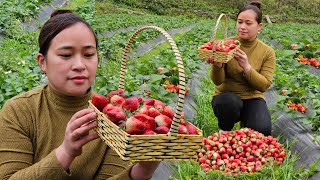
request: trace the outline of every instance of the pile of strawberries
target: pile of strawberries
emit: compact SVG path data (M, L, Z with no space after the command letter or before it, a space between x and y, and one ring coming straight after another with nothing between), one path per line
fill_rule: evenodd
M240 43L240 41L232 39L229 39L225 41L220 40L216 41L215 42L215 51L221 52L225 52L227 53L236 48ZM204 49L211 50L213 49L213 41L210 41L200 46L200 49Z
M317 59L313 58L310 59L303 57L295 59L302 64L306 65L310 65L316 67L316 68L320 68L320 61L317 61Z
M283 160L286 156L286 151L282 146L277 140L271 136L265 136L262 134L249 128L243 128L243 129L232 131L227 132L215 133L213 135L203 139L203 144L201 149L198 155L198 161L200 165L206 173L212 170L219 170L229 175L236 175L242 173L252 173L261 170L263 165L268 164L273 165L282 164Z
M293 102L289 100L286 104L288 107L289 108L293 110L298 111L302 113L306 113L307 109L308 108L300 103L293 103Z
M100 94L94 94L92 98L92 104L98 109L105 114L107 118L120 127L129 134L136 135L143 135L164 134L168 133L174 117L174 112L172 108L161 101L154 99L144 99L140 97L131 97L127 98L123 90L119 89L108 93L107 97ZM184 119L184 114L182 114L178 131L179 134L198 134L196 127L191 124Z
M179 94L180 87L179 85L169 84L165 84L167 85L163 85L165 90L169 92ZM189 93L190 89L186 87L185 94L186 95Z
M298 102L294 103L291 99L287 99L285 105L286 103L286 106L292 110L298 111L302 113L306 113L307 111L307 106L305 106L300 102ZM298 94L299 92L300 91L296 89L291 91L291 92L286 89L282 89L281 92L282 96L283 95Z

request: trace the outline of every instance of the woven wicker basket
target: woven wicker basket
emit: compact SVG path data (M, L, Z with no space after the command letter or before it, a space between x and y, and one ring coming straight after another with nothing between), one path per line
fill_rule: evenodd
M223 41L227 40L227 16L224 14L220 14L214 29L213 30L213 34L211 42L212 40L213 42L213 50L201 49L201 47L198 48L199 54L200 59L206 60L208 59L212 59L216 62L219 62L226 63L233 58L236 52L236 48L237 48L241 45L239 45L234 49L228 52L229 53L225 52L215 51L216 45L217 42L222 40L216 40L216 35L219 25L221 18L224 18L225 25L224 28L224 37Z
M170 44L175 55L178 66L180 91L179 92L176 110L170 130L168 134L144 135L131 135L121 129L115 124L106 118L106 116L101 112L89 101L89 107L93 108L97 114L98 127L95 129L103 141L110 147L117 152L117 153L123 160L136 161L158 161L167 160L171 161L184 160L197 160L197 154L200 150L203 136L201 130L194 126L199 131L197 135L178 134L178 128L180 121L181 114L184 105L185 91L185 76L183 63L178 49L172 38L167 32L160 28L155 26L145 26L136 31L129 40L125 47L122 59L120 76L119 89L124 89L124 78L129 49L131 48L131 44L139 33L144 30L150 29L159 31L164 35Z

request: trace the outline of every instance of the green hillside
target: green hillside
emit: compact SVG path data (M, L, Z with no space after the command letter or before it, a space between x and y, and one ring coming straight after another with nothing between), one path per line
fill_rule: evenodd
M178 15L183 14L189 16L194 16L215 17L221 13L226 13L230 16L234 18L239 9L249 2L248 0L151 0L110 0L111 5L105 8L106 1L101 1L97 2L98 10L106 12L115 12L114 6L118 7L130 9L132 10L137 9L141 9L146 12L161 15ZM264 15L268 14L272 19L274 21L281 22L288 21L310 23L320 23L320 10L319 12L320 4L320 0L312 0L314 1L306 0L262 0L262 8ZM98 6L103 2L104 6Z

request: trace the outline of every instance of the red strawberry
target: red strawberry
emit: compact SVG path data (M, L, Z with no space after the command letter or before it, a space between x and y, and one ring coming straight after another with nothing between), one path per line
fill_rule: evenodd
M170 129L168 127L164 126L160 126L156 128L155 131L157 134L167 134L168 133Z
M162 112L162 114L163 114L171 118L171 120L174 116L174 113L171 107L169 106L165 106Z
M155 105L157 106L153 106L161 113L162 113L164 109L163 108L161 105Z
M156 108L152 107L150 107L149 110L148 114L149 113L148 115L152 117L158 117L156 116L160 115L160 113Z
M135 98L137 98L139 102L139 103L143 101L143 98L139 96Z
M124 95L124 90L122 89L117 89L119 90L115 90L108 93L108 99L110 100L111 99L113 95L118 95L124 98L126 98L125 93Z
M116 107L115 106L111 104L106 104L108 105L103 108L103 112L105 113L110 110L114 108L112 107Z
M108 110L107 109L108 106L105 106L107 107L103 109L104 114L105 113L109 120L110 120L114 123L118 125L119 123L119 121L124 120L126 119L126 115L121 108L117 107L118 106L113 106L112 109Z
M145 130L154 130L156 127L156 123L154 118L146 115L144 114L137 114L132 117L134 117L143 122L145 126Z
M143 134L144 135L155 135L157 133L152 130L145 130Z
M155 100L154 104L155 108L157 105L163 106L161 107L164 108L166 106L163 102L159 100Z
M157 122L157 126L165 126L169 128L170 127L172 123L172 118L171 120L168 116L160 114L161 115L159 115L155 118L156 124Z
M127 99L123 102L122 106L123 108L129 111L133 112L137 110L140 104L138 98L134 97L132 97Z
M178 133L181 134L188 134L188 130L187 127L181 124L178 126Z
M145 129L144 124L143 122L139 120L134 117L130 117L130 118L126 120L126 129L125 131L130 134L141 134L143 133Z
M198 134L197 130L193 125L189 124L186 125L186 126L188 130L189 134Z
M187 125L188 124L187 121L183 118L180 119L180 124Z
M174 92L175 90L175 85L171 84L167 84L165 87L165 91L166 90L169 92Z
M144 100L145 104L146 105L150 105L150 106L154 105L155 100L153 99L146 99Z
M102 111L104 107L108 104L108 99L104 96L100 94L94 94L92 97L92 103L98 110Z
M162 72L164 68L162 67L158 67L157 70L158 73L161 73Z
M149 110L148 106L144 106L137 112L140 114L144 114L148 115L149 111Z
M113 95L110 100L110 103L113 105L117 106L121 106L122 104L125 100L124 98L118 95Z

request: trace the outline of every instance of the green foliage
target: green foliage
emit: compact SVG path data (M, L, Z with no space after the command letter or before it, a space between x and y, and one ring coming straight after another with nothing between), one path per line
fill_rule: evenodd
M246 0L214 0L216 1L208 0L182 0L178 1L166 0L156 0L152 1L146 0L113 0L114 3L128 7L132 7L136 8L145 9L153 13L161 15L173 15L184 14L190 16L215 17L221 13L227 13L233 17L237 14L238 10L249 2ZM308 22L319 23L319 19L320 13L318 9L320 5L320 0L316 0L312 1L308 0L264 0L262 6L263 13L266 14L271 15L271 19L280 22L286 22L290 21L297 22Z
M12 35L12 32L18 23L27 21L31 20L31 18L35 17L38 12L40 11L40 7L45 4L47 4L51 2L51 0L26 0L22 1L1 1L0 6L1 11L0 12L0 33L3 33L7 35Z

